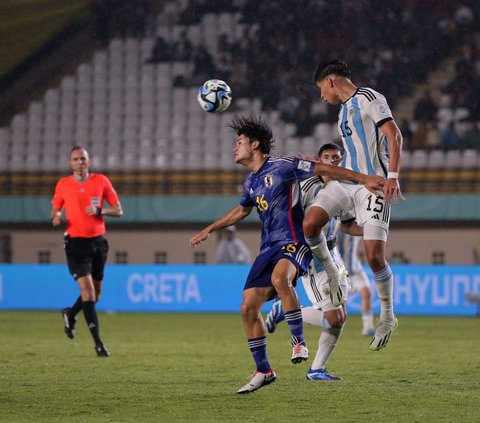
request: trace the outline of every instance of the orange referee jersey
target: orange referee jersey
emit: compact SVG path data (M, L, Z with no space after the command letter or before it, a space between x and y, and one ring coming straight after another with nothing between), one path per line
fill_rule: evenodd
M110 181L105 175L90 173L89 178L85 181L81 182L76 180L73 175L66 177L60 179L56 186L55 193L53 198L51 204L61 210L64 209L66 214L67 220L66 232L72 237L79 237L90 238L103 235L106 231L103 216L88 215L86 209L90 205L103 208L103 203L105 199L109 205L114 206L119 203L118 196Z

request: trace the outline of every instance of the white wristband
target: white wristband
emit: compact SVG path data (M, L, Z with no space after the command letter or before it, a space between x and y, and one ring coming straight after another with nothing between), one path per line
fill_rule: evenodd
M388 172L387 179L398 179L399 173L397 172Z

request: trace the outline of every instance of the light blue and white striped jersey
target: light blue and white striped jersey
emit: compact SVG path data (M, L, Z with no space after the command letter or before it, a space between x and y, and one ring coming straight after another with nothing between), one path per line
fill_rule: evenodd
M338 122L338 128L345 152L341 166L354 171L361 173L386 177L388 172L388 143L386 138L379 128L387 121L393 120L392 113L384 96L370 88L359 87L351 98L341 105Z

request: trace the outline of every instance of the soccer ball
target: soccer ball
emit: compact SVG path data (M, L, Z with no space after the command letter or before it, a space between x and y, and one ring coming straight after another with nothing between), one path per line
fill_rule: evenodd
M212 79L207 81L199 87L197 98L198 101L203 110L213 113L219 113L225 111L230 105L232 98L232 93L230 88L224 81L216 79Z

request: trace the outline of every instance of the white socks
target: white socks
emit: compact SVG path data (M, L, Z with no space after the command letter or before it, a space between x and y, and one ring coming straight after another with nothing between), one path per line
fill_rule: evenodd
M333 276L338 275L338 271L337 267L332 258L329 250L327 244L325 237L321 231L318 236L310 238L305 237L305 239L310 248L312 252L317 258L323 266L326 272L329 277Z
M380 321L384 321L393 320L394 316L393 311L393 275L391 270L388 264L385 268L373 274L376 286L378 296L381 301Z
M363 328L365 329L372 328L373 326L373 312L371 311L367 312L362 312L362 318Z
M316 370L324 368L328 360L332 354L335 348L339 338L343 330L343 326L342 328L334 328L324 329L320 335L317 352L312 363L311 368Z
M343 326L340 328L331 328L324 316L323 311L313 307L301 307L303 322L316 326L322 327L323 329L320 335L317 352L310 368L317 370L318 369L324 368L327 362L334 350L343 330Z

